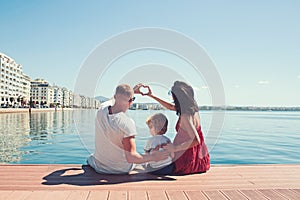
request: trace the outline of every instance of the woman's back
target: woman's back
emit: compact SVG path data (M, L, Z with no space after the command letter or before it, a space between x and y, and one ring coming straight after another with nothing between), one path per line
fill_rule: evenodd
M200 139L200 144L190 148L184 151L181 151L175 152L174 162L175 164L175 168L174 173L180 175L185 174L198 173L202 173L207 171L210 167L210 158L208 150L206 144L205 145L203 134L201 130L199 114L198 113L193 116L193 118L194 124ZM179 119L176 125L176 129L177 133L174 140L174 145L179 145L186 141L190 139L190 137L188 133L180 126L180 116Z

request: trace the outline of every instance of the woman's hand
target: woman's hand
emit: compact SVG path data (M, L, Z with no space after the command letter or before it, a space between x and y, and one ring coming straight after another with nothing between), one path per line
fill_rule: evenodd
M149 96L152 95L152 91L150 87L151 86L144 85L141 83L137 84L136 87L135 85L133 89L135 94L140 94L144 96L145 95Z
M168 144L162 148L164 149L170 153L173 154L175 151L175 145L174 145L171 143Z
M144 85L143 88L142 86L140 90L143 96L144 95L151 96L152 95L152 91L150 87L151 86ZM142 89L142 92L141 90Z
M166 108L170 110L176 111L176 109L174 105L175 104L173 104L161 99L153 94L151 89L150 86L144 85L141 83L140 83L135 86L134 87L133 89L135 94L141 94L142 96L146 96L145 95L150 97L157 101L159 103Z
M135 85L133 89L135 94L142 94L140 90L140 89L143 85L144 84L140 83L136 85Z

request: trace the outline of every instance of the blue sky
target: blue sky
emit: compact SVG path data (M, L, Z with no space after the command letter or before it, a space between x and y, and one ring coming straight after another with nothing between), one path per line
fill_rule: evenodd
M64 0L42 1L35 0L21 1L12 0L8 1L0 0L1 11L0 51L15 59L17 63L22 64L24 73L28 74L31 78L44 78L50 82L73 90L76 78L84 61L93 50L104 41L119 33L138 28L149 27L159 27L177 31L191 38L203 47L215 64L224 84L227 105L287 106L300 106L300 100L300 36L299 12L300 2L296 0L278 1L280 0L252 1L198 1L160 1L156 0L146 1L135 0L129 1L71 1ZM111 73L103 76L95 95L111 96L116 83L129 68L119 69L123 66L135 66L153 62L173 66L180 74L184 74L196 90L199 105L207 105L211 104L209 89L203 80L197 80L189 66L185 66L180 60L164 53L145 51L122 57L111 66ZM168 89L153 85L156 93L164 98L169 98L166 94ZM141 102L148 99L139 98ZM140 82L137 76L135 82ZM104 87L100 84L102 80Z

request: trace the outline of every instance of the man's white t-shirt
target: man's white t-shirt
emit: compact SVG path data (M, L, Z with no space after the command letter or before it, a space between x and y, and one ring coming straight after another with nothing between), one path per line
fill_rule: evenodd
M151 154L155 148L161 145L171 143L170 139L167 137L163 135L155 135L149 139L146 144L144 148L145 151L150 153ZM167 159L160 161L156 162L152 161L148 163L152 168L161 168L166 166L172 163L172 159L173 158L169 157ZM161 148L157 149L160 151L163 151L163 149Z
M106 103L101 106L98 110L95 125L95 153L88 158L88 164L94 168L98 173L119 174L126 173L130 172L133 168L134 164L127 162L122 142L123 139L127 137L134 136L137 134L135 125L134 121L122 112L115 114L109 114L109 109L107 108L111 105Z

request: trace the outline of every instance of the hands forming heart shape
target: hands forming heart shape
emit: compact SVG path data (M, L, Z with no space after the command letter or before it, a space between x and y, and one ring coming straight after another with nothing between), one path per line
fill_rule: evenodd
M149 86L141 86L139 89L140 94L145 95L146 95L150 94L150 91Z

